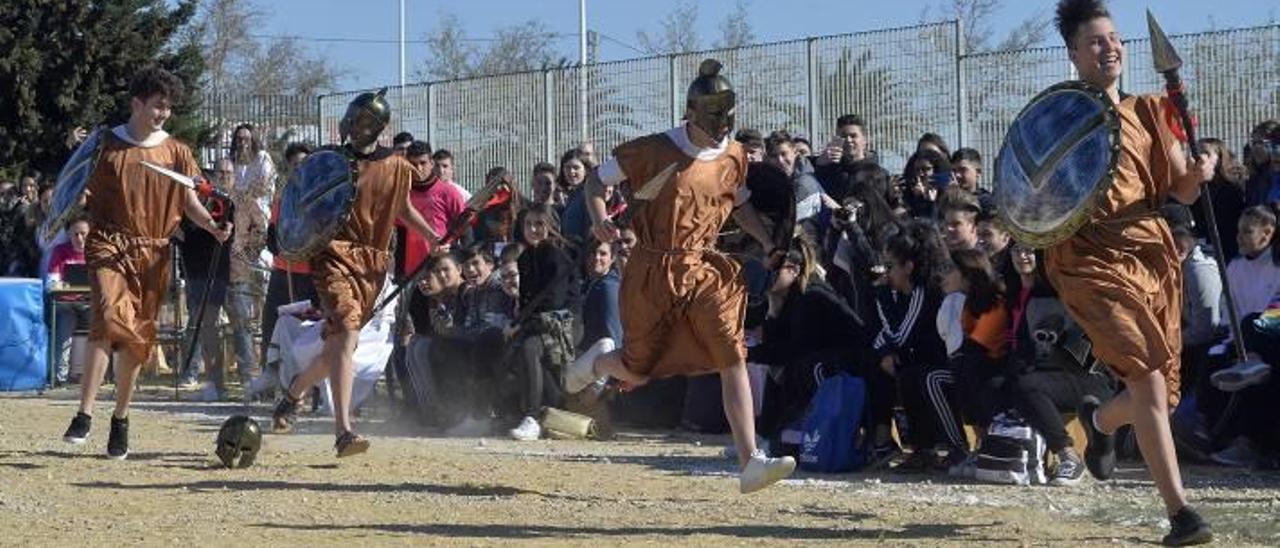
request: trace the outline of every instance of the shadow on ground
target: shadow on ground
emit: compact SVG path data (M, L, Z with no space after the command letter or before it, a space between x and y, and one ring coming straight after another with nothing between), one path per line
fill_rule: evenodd
M571 538L578 537L619 537L626 538L660 536L686 539L691 535L711 535L750 539L772 538L790 540L841 540L864 539L891 540L963 539L987 543L996 539L969 536L968 531L1001 525L995 522L975 525L953 524L909 524L900 529L805 527L793 527L777 525L734 525L699 527L625 527L617 528L503 524L422 524L301 525L264 523L251 525L255 527L305 532L368 531L397 534L408 534L447 538L472 539L494 538L507 539Z

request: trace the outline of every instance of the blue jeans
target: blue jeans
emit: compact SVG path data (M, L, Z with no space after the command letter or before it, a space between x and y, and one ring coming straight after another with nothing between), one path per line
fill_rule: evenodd
M54 353L51 357L54 361L56 381L60 385L68 381L70 366L70 357L72 337L77 328L87 331L90 320L89 305L81 303L73 304L66 304L60 303L55 307L56 321L56 327Z
M209 288L210 293L204 311L204 316L188 368L180 372L183 382L196 382L201 369L205 370L209 381L221 388L225 387L222 362L220 350L221 346L217 323L227 295L226 282L216 281ZM201 299L209 281L203 279L193 278L187 280L185 289L189 314L188 326L194 327L197 321L196 315L199 311Z
M251 322L254 316L255 305L260 306L263 293L263 283L232 282L228 287L225 309L230 323L234 345L235 358L239 375L242 383L247 383L258 374L258 363L255 356L254 333ZM255 273L254 279L259 280Z

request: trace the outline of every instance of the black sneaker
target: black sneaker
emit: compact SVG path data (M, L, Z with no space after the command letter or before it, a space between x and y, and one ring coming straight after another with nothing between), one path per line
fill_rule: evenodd
M111 418L111 424L107 449L108 458L115 460L124 460L128 455L129 449L128 430L129 422L128 418L117 418L113 415Z
M90 433L92 417L82 412L78 412L71 422L64 435L63 440L68 443L79 445L85 443Z
M1088 470L1096 479L1103 480L1110 479L1114 474L1116 462L1115 445L1115 436L1101 433L1094 426L1094 416L1101 405L1100 401L1092 396L1086 396L1079 408L1078 417L1088 437L1084 458Z
M1079 457L1073 453L1068 456L1060 457L1050 484L1056 486L1072 486L1078 484L1083 479L1085 472L1085 465L1080 461Z
M1213 538L1210 525L1197 513L1189 506L1185 506L1170 518L1171 532L1162 538L1162 544L1166 546L1185 546L1203 544L1211 542Z
M290 432L296 423L298 410L300 401L294 399L286 392L276 405L273 412L272 419L272 432L278 434L282 434Z
M907 458L891 469L894 473L911 474L918 474L927 473L933 470L935 466L936 456L932 451L915 450L907 456Z

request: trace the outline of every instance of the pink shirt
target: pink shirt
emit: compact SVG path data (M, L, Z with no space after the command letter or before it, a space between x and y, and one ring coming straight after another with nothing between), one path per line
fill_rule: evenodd
M465 209L465 200L455 186L437 180L429 186L414 186L410 192L410 200L412 205L422 216L430 228L443 238L449 226ZM405 262L403 275L414 271L430 253L430 243L415 231L408 230L405 245ZM397 220L397 226L406 226Z
M66 265L73 264L85 264L85 255L84 251L76 251L71 242L65 242L55 247L51 253L48 273L60 277L64 274Z

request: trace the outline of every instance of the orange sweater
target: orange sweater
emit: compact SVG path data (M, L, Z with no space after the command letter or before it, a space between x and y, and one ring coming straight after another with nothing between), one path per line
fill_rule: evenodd
M1006 355L1008 340L1007 336L1009 319L1008 312L1001 298L994 307L976 318L968 305L964 306L961 316L962 327L966 337L979 344L987 350L988 357L994 360L1002 359Z

